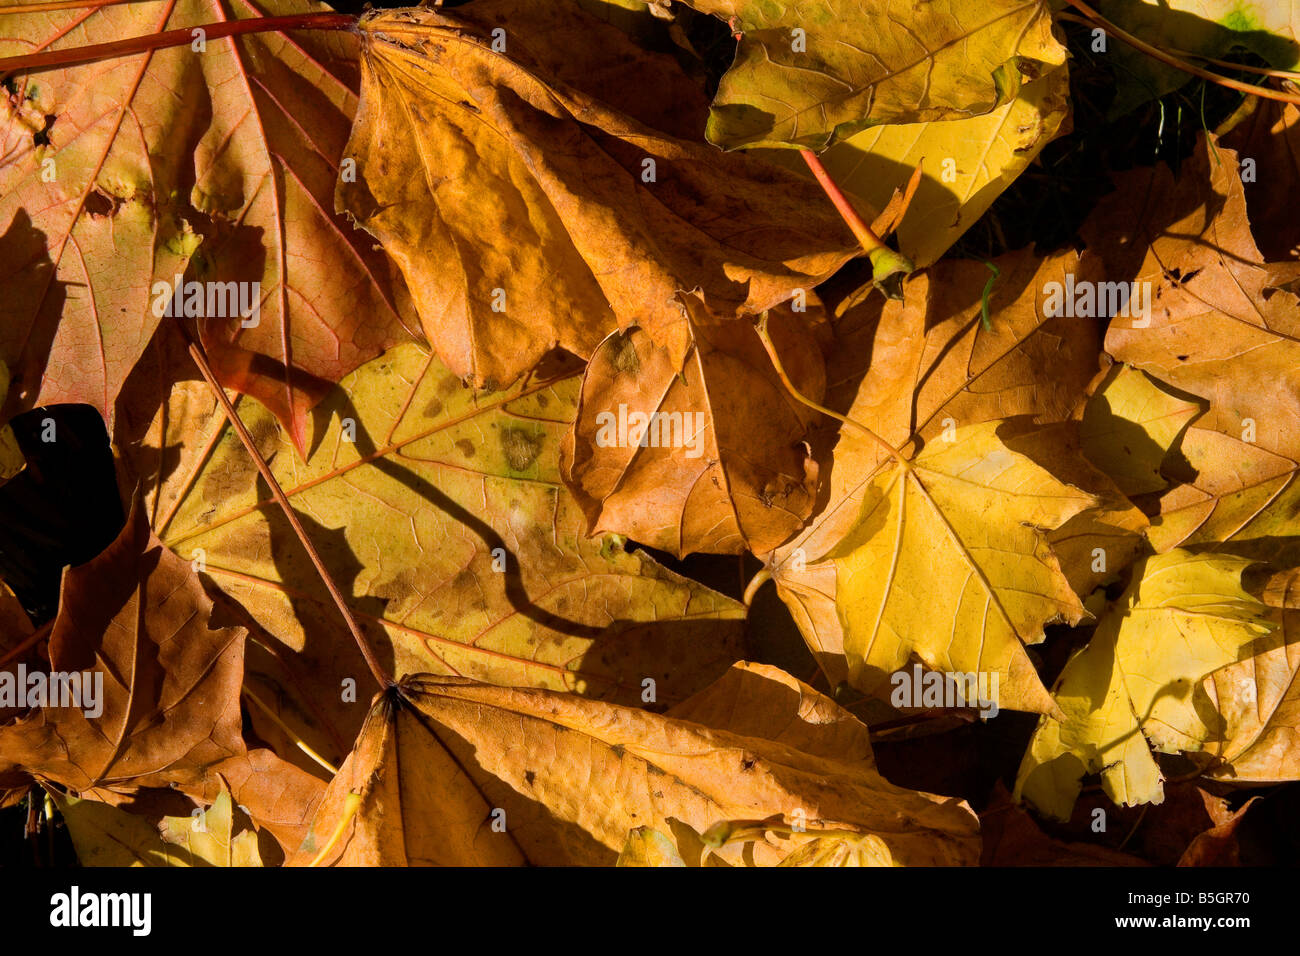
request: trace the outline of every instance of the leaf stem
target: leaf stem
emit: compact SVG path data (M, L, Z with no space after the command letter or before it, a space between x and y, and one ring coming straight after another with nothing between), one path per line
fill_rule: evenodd
M886 245L861 217L827 171L817 155L809 149L801 149L800 153L808 167L864 249L868 254Z
M746 607L750 607L759 588L772 577L770 570L766 567L759 570L749 582L745 589L743 596L743 603Z
M873 280L878 286L890 277L909 274L915 269L910 259L886 245L880 237L861 217L827 171L816 154L809 149L801 149L800 152L806 164L867 254L873 269Z
M328 840L316 856L307 866L311 867L318 867L339 841L345 829L355 816L361 805L362 795L352 790L344 799L344 811L337 825Z
M358 22L352 15L332 13L314 13L273 17L254 18L198 25L102 43L0 58L0 76L15 72L44 69L128 55L171 47L190 45L194 39L194 30L203 29L205 39L218 39L230 36L297 29L332 30L351 30Z
M340 591L302 525L291 504L222 387L217 381L199 344L191 339L187 330L181 327L189 342L189 352L220 404L226 417L278 503L341 614L372 674L384 691L397 683L386 675L369 641L361 630Z
M1287 93L1270 87L1247 84L1204 69L1179 58L1129 33L1104 17L1082 0L1066 0L1069 4L1084 14L1094 23L1146 55L1174 68L1219 85L1246 94L1300 105L1300 95Z

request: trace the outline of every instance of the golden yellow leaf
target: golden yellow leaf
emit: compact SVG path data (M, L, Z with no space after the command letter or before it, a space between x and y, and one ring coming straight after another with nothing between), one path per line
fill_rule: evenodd
M210 807L188 817L165 816L159 825L163 842L178 847L194 866L203 864L220 867L258 867L263 866L258 847L256 832L246 829L234 834L234 807L229 793L223 790Z
M1043 483L1049 495L1033 507L1003 489L978 492L964 504L954 492L965 526L958 533L928 540L920 527L939 520L934 508L921 496L923 511L909 510L910 522L898 523L896 505L917 493L913 477L894 485L899 469L882 446L848 426L841 428L831 456L826 503L801 534L767 557L778 590L832 684L849 679L863 690L879 689L887 672L905 664L914 647L927 665L943 671L936 648L947 644L955 623L928 603L935 592L945 612L965 585L990 599L992 625L988 632L1003 668L1015 662L1016 678L1009 686L1010 671L999 676L1004 707L1038 710L1052 706L1020 645L1041 640L1043 625L1052 620L1079 621L1084 611L1069 582L1096 585L1088 570L1095 547L1115 548L1118 569L1142 523L1111 483L1085 464L1067 431L1044 435L1033 454L1003 448L997 460L1016 463L1015 472ZM990 330L981 327L981 294L991 275L979 261L942 262L909 278L902 303L871 298L846 310L836 328L837 345L828 364L827 405L864 424L904 453L942 456L963 429L984 436L969 447L971 461L1002 444L983 424L1023 416L1043 425L1070 419L1095 375L1100 330L1092 323L1045 313L1043 288L1080 269L1075 253L1062 253L1042 260L1023 250L997 259L1000 275L989 294ZM964 569L958 579L936 577L929 554L966 535L965 550L981 541L985 522L1005 545L1016 542L1031 577L1017 584L1018 563L1005 564L989 590L956 550L949 555ZM907 603L927 620L914 641L910 619L900 636L878 627L869 610L883 600L892 617ZM843 589L849 567L836 560L850 536L869 549L862 552L865 593L851 599ZM957 670L967 674L989 669L979 655L984 627L958 636ZM892 534L910 527L910 540L924 546L900 562L892 575ZM1043 533L1068 544L1073 566L1066 576ZM977 498L987 505L991 497L1006 504L987 514L968 510ZM1028 507L1040 525L1026 528L1015 516ZM967 606L961 612L968 628L982 617ZM852 601L865 611L850 622L845 612ZM870 555L888 558L874 570L865 569ZM872 512L877 525L863 523ZM999 590L1017 591L995 599ZM862 655L870 649L871 667Z
M1022 762L1014 794L1048 816L1068 820L1085 773L1101 773L1104 792L1116 803L1128 806L1163 801L1163 777L1151 752L1199 751L1213 732L1197 709L1209 703L1199 688L1206 675L1239 659L1252 642L1272 631L1277 614L1243 587L1243 575L1252 561L1231 555L1195 554L1177 549L1135 564L1133 581L1123 596L1102 618L1088 646L1068 662L1053 693L1065 720L1043 716Z
M709 119L708 138L724 148L791 145L818 150L866 126L950 120L989 112L1017 89L1023 78L1033 79L1050 66L1064 63L1066 49L1054 38L1049 7L1039 0L991 0L978 4L939 0L918 4L905 0L831 0L809 5L772 3L764 0L686 0L691 8L728 20L741 35L735 62L721 80Z
M165 816L155 825L147 818L107 803L50 793L67 824L81 866L144 867L259 867L263 865L255 832L248 828L234 834L234 808L229 792L221 790L210 808L197 810L192 816Z
M547 687L625 702L675 703L707 684L738 657L744 606L663 567L613 534L587 539L584 515L559 478L559 444L572 422L580 381L567 364L500 392L475 392L418 347L408 344L362 367L325 399L318 445L301 461L266 410L245 397L239 411L383 662L395 676L416 672L462 675L498 684ZM313 749L335 764L347 754L364 717L370 677L331 599L241 444L202 387L186 382L173 389L140 444L118 446L140 474L153 475L159 448L186 450L161 484L149 489L149 511L162 538L247 610L266 635L253 634L247 667L255 693ZM281 734L252 709L253 724L274 740Z
M952 442L934 441L912 463L883 470L867 485L856 524L827 558L835 570L839 608L852 682L873 691L887 675L905 666L913 652L933 671L997 674L994 703L1014 709L1049 713L1054 707L1024 648L1043 639L1042 625L1055 619L1075 623L1085 615L1043 534L1097 503L1095 497L1061 482L1025 456L1011 450L998 439L995 421L956 429Z
M869 127L830 147L819 158L841 188L863 199L870 208L883 209L895 189L904 187L915 169L922 169L922 180L897 229L898 248L919 268L935 262L991 207L994 201L1026 170L1048 143L1065 131L1070 111L1068 70L1063 62L1022 86L1015 98L982 115L924 123L892 123ZM783 158L787 152L772 150L762 155L798 170L802 164L798 157Z

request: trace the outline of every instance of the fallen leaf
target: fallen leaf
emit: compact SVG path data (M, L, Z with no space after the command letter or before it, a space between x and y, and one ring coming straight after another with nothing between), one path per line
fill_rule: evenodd
M157 828L144 817L128 812L108 803L62 795L55 791L51 795L67 827L68 833L76 849L78 862L85 867L161 867L190 865L179 849L163 842Z
M1240 169L1253 237L1266 261L1278 261L1300 257L1300 220L1290 213L1288 204L1275 201L1278 195L1294 195L1300 188L1300 105L1254 98L1255 108L1247 119L1225 135L1222 144L1237 153L1240 159Z
M898 248L919 268L935 263L992 205L995 201L1035 160L1046 145L1068 129L1070 111L1068 71L1063 64L1024 84L1015 98L982 115L943 121L874 125L831 146L819 158L842 190L863 198L866 207L883 208L894 190L905 185L915 170L921 170L924 176L898 227ZM786 151L772 150L762 155L799 169L803 162Z
M1077 257L1068 252L1041 264L1025 250L997 260L1000 273L988 299L992 331L981 329L981 295L990 273L979 262L944 262L907 280L903 302L889 302L875 315L868 306L850 308L837 328L839 343L828 369L828 404L869 427L907 455L923 444L916 474L906 475L881 447L851 427L841 428L830 462L826 504L801 534L767 558L778 589L833 685L846 678L870 693L916 649L929 668L975 672L991 668L979 649L986 639L996 646L1003 707L1038 709L1051 705L1021 646L1041 640L1043 623L1055 619L1080 620L1083 610L1042 536L1102 500L1060 482L1024 455L1002 447L992 424L1011 416L1035 416L1040 423L1069 419L1095 374L1089 355L1095 355L1098 331L1093 324L1044 314L1042 286L1079 267ZM959 574L943 604L934 605L936 564ZM852 566L877 590L851 597L844 585ZM1044 497L1020 496L1006 481L1025 479ZM959 629L953 655L947 653L958 607L969 630ZM961 456L979 471L970 489L962 475ZM894 624L877 628L871 608L887 609ZM990 534L1020 557L984 549ZM987 507L1004 519L986 533ZM1058 435L1049 458L1067 455ZM958 517L952 533L943 527L949 512ZM969 587L976 604L964 603L961 587ZM969 561L975 542L984 566ZM977 610L988 600L992 624ZM922 624L895 615L922 613ZM948 490L927 498L929 484ZM906 520L898 522L898 504L906 506ZM873 571L865 571L871 560L884 561ZM1023 569L1034 584L1017 579Z
M818 150L869 125L920 123L988 113L1017 91L1023 78L1032 80L1065 60L1065 48L1054 38L1049 8L1037 0L995 0L975 6L949 0L934 0L921 6L902 0L833 0L811 7L766 3L759 0L685 0L688 6L729 21L741 36L735 61L722 79L709 117L708 139L724 148L791 145Z
M1294 572L1282 572L1267 584L1262 596L1267 603L1281 609L1280 627L1252 645L1252 656L1211 673L1204 683L1205 691L1224 724L1220 739L1209 742L1206 749L1217 758L1204 775L1227 782L1260 783L1300 779L1300 639L1300 601Z
M1197 697L1201 681L1210 673L1233 662L1256 640L1275 628L1275 615L1260 599L1243 589L1243 575L1253 561L1230 555L1197 555L1178 549L1135 564L1132 583L1116 604L1102 617L1087 647L1067 663L1053 694L1066 720L1043 716L1023 760L1014 793L1048 817L1068 820L1085 773L1100 773L1104 792L1118 805L1162 802L1163 778L1150 749L1165 753L1200 750L1215 730L1205 724L1207 700Z
M698 551L728 553L771 551L801 527L815 505L817 466L804 440L817 415L791 397L779 379L750 320L736 319L722 325L691 324L691 345L684 368L640 329L611 335L596 351L586 371L574 429L563 445L562 466L565 481L583 507L591 533L616 532L678 556ZM783 365L801 391L818 399L825 386L823 360L805 314L774 312L768 326L782 353Z
M1250 439L1250 428L1233 435L1200 426L1199 421L1183 433L1167 470L1180 482L1161 495L1148 537L1158 553L1177 547L1223 546L1238 553L1278 562L1279 566L1291 566L1298 554L1293 541L1294 515L1300 504L1300 488L1296 473L1300 463Z
M1268 561L1286 569L1300 561L1293 517L1300 505L1299 463L1235 436L1193 426L1184 435L1177 448L1185 481L1160 496L1159 511L1147 535L1159 553L1181 546L1205 550L1225 550ZM1300 757L1296 757L1300 728L1300 645L1295 641L1297 597L1290 593L1284 576L1280 593L1270 603L1285 609L1279 629L1255 643L1253 656L1212 673L1205 681L1205 689L1226 723L1222 739L1209 745L1220 761L1205 772L1216 779L1263 782L1300 779Z
M1118 360L1146 371L1155 379L1210 401L1210 407L1197 425L1231 434L1252 433L1266 449L1300 459L1300 433L1292 425L1300 414L1300 345L1300 297L1280 287L1300 276L1300 264L1264 264L1251 235L1235 154L1204 137L1192 157L1184 162L1176 179L1166 166L1134 171L1123 176L1118 189L1098 205L1083 229L1089 257L1101 262L1107 281L1130 284L1130 306L1111 320L1106 336L1106 351Z
M742 661L729 668L722 677L687 700L674 706L666 715L746 737L757 737L787 746L806 754L846 762L860 761L868 765L874 765L868 728L861 721L830 699L778 668L769 665Z
M1248 800L1235 812L1224 821L1196 836L1178 862L1178 866L1242 866L1237 831L1251 805L1260 798L1256 797Z
M256 832L246 829L234 834L234 809L229 792L222 790L211 807L199 810L192 816L162 818L157 827L145 818L106 803L53 794L55 802L68 827L81 865L113 867L262 867Z
M1046 468L1060 481L1093 494L1098 503L1048 532L1046 538L1074 592L1082 597L1118 580L1119 576L1139 555L1148 551L1145 535L1150 521L1120 490L1108 473L1097 468L1085 457L1079 421L1070 420L1015 430L1005 426L1008 446Z
M638 324L681 363L689 346L677 293L697 291L716 320L765 311L822 281L857 251L847 229L815 183L755 159L724 155L694 139L705 107L701 92L671 56L641 50L621 31L570 3L528 4L513 0L479 0L470 6L375 12L362 19L362 101L346 154L357 159L357 180L339 182L336 203L381 241L408 279L429 340L450 370L480 386L511 384L555 344L588 359L609 333Z
M1025 810L1015 805L1005 787L999 781L990 805L980 815L983 850L980 864L987 867L1010 866L1081 867L1148 866L1147 860L1102 846L1079 841L1059 839L1045 833Z
M543 373L504 392L475 392L415 345L399 346L351 375L324 401L320 446L305 462L297 457L267 411L245 398L238 410L389 673L440 672L502 684L546 687L626 702L673 703L694 693L738 657L744 609L739 603L675 574L611 534L587 539L583 514L559 478L559 445L572 420L580 382L569 368ZM118 447L136 475L154 475L160 448L187 448L161 484L145 487L160 538L185 557L200 561L209 580L243 607L267 636L250 647L247 663L258 695L314 749L333 762L343 758L360 728L371 678L323 585L246 452L202 387L177 386L140 445Z
M410 675L393 692L377 696L357 746L332 783L311 837L289 864L418 864L614 864L632 829L644 826L667 834L675 821L702 833L717 821L773 816L839 822L877 834L895 860L906 865L972 863L979 850L973 815L963 803L893 787L867 766L804 754L786 746L616 705L540 690L494 687L456 678ZM589 799L594 787L604 795L600 802ZM776 693L787 694L786 684L777 682Z
M162 842L178 847L184 857L192 861L190 865L207 865L221 867L259 867L263 865L258 848L256 833L248 828L234 834L234 809L229 792L222 791L211 806L187 817L164 817L160 826Z
M320 378L331 382L411 333L388 264L364 237L328 210L354 108L356 39L349 34L296 31L210 40L199 57L188 47L170 48L36 73L17 81L21 96L5 97L0 169L0 266L8 292L0 306L0 355L15 375L17 410L61 402L89 402L112 424L114 399L160 322L176 276L199 284L199 328L219 378L227 385L256 395L274 409L301 449L306 444L306 412L320 395ZM136 3L4 17L0 55L62 48L253 16L328 10L308 0L239 0L231 7L184 0ZM235 295L258 306L255 321L225 297ZM48 127L34 132L32 116Z
M1043 535L1098 502L1091 495L1056 480L1051 474L998 440L996 422L958 427L951 442L934 442L911 462L880 471L865 488L857 523L825 560L835 568L837 606L843 626L850 681L867 692L875 691L889 674L903 667L914 652L931 670L997 675L993 701L1001 706L1044 713L1055 710L1024 647L1042 640L1044 623L1057 620L1077 623L1085 613Z
M192 783L202 778L206 767L243 751L238 699L244 631L238 628L209 629L207 618L211 605L190 565L165 548L151 533L140 510L135 508L121 535L97 559L65 572L59 610L50 638L51 672L79 673L86 691L77 702L38 708L32 715L0 729L0 774L21 771L77 792Z
M322 785L264 751L248 751L243 741L239 699L245 631L238 627L210 628L211 603L191 565L166 548L150 531L141 508L134 508L120 536L93 561L65 571L59 609L50 638L50 673L79 674L82 698L41 706L27 716L0 727L0 779L33 778L103 802L120 802L142 787L173 787L210 802L229 779L237 801L287 843L310 817ZM287 797L297 814L277 803ZM255 780L240 769L256 766Z

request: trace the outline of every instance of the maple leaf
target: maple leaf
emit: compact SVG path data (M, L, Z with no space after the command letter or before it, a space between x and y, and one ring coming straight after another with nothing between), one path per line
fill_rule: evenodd
M1159 803L1163 798L1162 776L1150 748L1166 753L1200 750L1213 731L1198 712L1196 697L1202 678L1237 659L1244 649L1276 627L1276 613L1243 587L1243 576L1254 561L1230 555L1196 554L1179 549L1145 559L1134 566L1132 583L1114 607L1102 617L1088 646L1068 662L1053 693L1065 720L1043 715L1018 773L1015 795L1050 817L1068 819L1085 773L1100 773L1104 792L1117 804Z
M611 332L637 324L670 350L679 366L690 344L676 293L697 291L718 319L766 310L825 279L856 251L848 231L816 185L762 161L721 154L695 138L705 105L698 88L670 56L642 51L621 31L570 3L527 4L512 0L481 0L467 7L376 12L362 19L362 99L347 155L357 158L357 181L339 183L337 203L380 240L408 279L429 340L449 368L479 385L512 383L556 343L586 359ZM392 149L393 141L412 142L413 148Z
M1222 722L1221 733L1205 747L1216 759L1204 772L1207 777L1232 782L1271 782L1300 779L1300 644L1295 637L1300 624L1294 571L1278 573L1265 588L1262 599L1271 606L1282 609L1278 628L1252 645L1252 655L1209 674L1202 686Z
M0 98L0 273L8 291L0 305L0 355L16 377L10 410L64 402L87 402L112 422L115 397L155 331L169 296L156 290L182 274L187 282L208 283L200 312L221 312L212 291L237 290L257 315L200 315L199 330L221 381L269 403L301 448L306 446L306 412L320 395L320 379L332 381L411 333L387 262L360 233L328 210L355 104L355 38L340 34L266 34L206 40L201 56L186 48L157 50L37 73L16 82L14 94ZM0 54L50 50L241 18L329 9L306 0L236 1L231 5L205 0L180 0L6 16L0 31Z
M1063 64L1024 84L1016 97L983 115L924 123L876 124L830 146L819 158L839 187L877 209L887 204L893 191L903 187L918 169L923 178L896 230L898 247L918 269L934 263L983 216L1001 194L1032 164L1047 144L1067 130L1070 113L1068 68ZM764 150L758 155L802 172L804 162L786 150Z
M141 512L136 508L119 538L93 561L65 572L58 614L50 638L51 669L55 671L88 672L83 681L103 687L77 707L44 707L0 731L4 755L0 773L21 769L81 793L100 788L167 785L200 777L204 767L243 751L238 701L243 629L210 629L206 617L212 606L188 563L165 549L151 534ZM147 697L134 691L148 687Z
M1093 496L1067 485L997 439L995 422L957 428L951 442L934 443L909 463L882 470L864 487L858 519L843 540L824 559L835 571L836 603L843 626L850 681L872 691L885 676L903 667L913 651L933 670L996 673L1002 690L997 704L1042 712L1053 708L1023 646L1042 640L1042 624L1058 619L1076 623L1085 613L1043 534L1097 503ZM937 580L943 584L931 591L920 582Z
M791 145L818 150L869 125L919 123L988 113L1018 89L1022 76L1031 80L1065 59L1065 48L1054 38L1048 5L1034 0L997 0L972 6L955 0L937 0L920 6L903 0L831 0L808 7L742 0L686 0L687 6L729 21L741 36L735 62L722 79L709 117L708 138L722 147Z
M1106 336L1106 351L1117 359L1142 369L1161 381L1210 401L1199 426L1238 435L1253 421L1259 443L1277 453L1300 459L1300 435L1291 425L1300 414L1300 297L1282 287L1300 276L1300 264L1264 264L1252 238L1236 155L1204 135L1192 157L1183 164L1177 179L1166 166L1131 173L1096 208L1081 232L1090 246L1087 255L1101 261L1108 281L1131 284L1129 306L1111 320Z
M54 802L65 820L82 866L133 867L180 867L203 866L232 867L259 867L263 865L255 832L249 828L234 833L235 815L230 793L222 790L210 808L197 810L192 816L165 816L156 827L143 817L105 803L54 794Z
M588 365L572 437L565 441L562 466L566 482L583 506L591 532L613 531L671 553L771 551L801 527L815 505L817 467L804 440L817 415L790 396L781 383L749 319L737 319L721 325L691 324L692 343L684 369L641 329L614 334L599 347ZM819 398L824 388L824 362L807 316L781 311L768 320L792 379L804 394Z
M978 850L972 815L964 803L893 787L867 765L806 754L779 743L620 706L542 690L492 687L463 679L409 675L394 692L377 696L358 744L330 786L312 834L289 865L317 862L331 865L463 863L613 864L631 832L638 825L668 831L670 818L701 832L717 821L761 816L837 820L878 835L896 860L905 864L970 863ZM772 676L769 693L785 697L790 678ZM599 803L588 798L593 786L603 794Z
M246 399L238 411L392 675L427 672L463 675L495 683L549 687L629 702L682 700L721 672L738 655L744 608L737 602L668 571L646 554L625 550L619 536L586 537L583 512L559 479L559 445L573 418L580 381L567 365L500 392L474 392L418 346L404 344L349 375L320 407L329 417L316 450L305 462L296 456L266 410ZM147 486L150 512L162 541L203 564L205 573L266 632L248 655L258 694L318 752L341 760L361 726L365 704L339 707L340 689L369 678L322 583L211 397L197 382L174 387L142 439L117 446L132 473L148 477L178 446L184 451L163 482Z
M50 699L26 716L0 728L0 780L15 781L28 776L106 802L120 802L143 787L172 787L211 800L226 778L255 819L267 810L267 824L281 837L295 834L319 796L319 785L264 751L248 751L243 741L239 702L244 629L208 626L212 605L190 563L179 558L152 535L141 508L134 508L120 536L94 560L65 572L58 615L50 635L50 673L78 675L82 696L70 706ZM274 803L288 795L297 806L298 820ZM59 685L47 678L49 694Z
M1041 263L1023 251L998 260L1002 277L990 295L991 332L980 328L981 294L988 273L979 262L943 263L908 280L903 302L887 302L879 313L840 323L843 362L832 362L827 401L901 450L925 443L913 466L903 466L856 428L844 427L832 452L828 502L802 533L767 559L779 592L832 681L846 679L871 692L915 650L928 666L968 672L998 670L1003 706L1041 711L1052 706L1022 646L1042 639L1042 625L1057 618L1076 623L1085 614L1045 535L1102 504L1102 499L1058 480L1042 465L1070 457L1065 435L1052 434L1033 459L1003 444L995 425L1010 415L1036 415L1044 422L1069 418L1094 374L1088 356L1096 353L1097 329L1089 323L1045 315L1040 296L1046 281L1078 266L1071 252ZM1076 527L1067 533L1080 551L1094 533Z
M1151 283L1152 310L1149 328L1138 317L1114 319L1106 342L1117 356L1147 369L1149 373L1207 400L1208 408L1164 456L1161 472L1179 481L1160 496L1148 535L1157 553L1180 547L1229 552L1292 567L1300 557L1294 542L1294 513L1300 505L1300 450L1288 409L1300 407L1300 382L1295 373L1295 337L1300 328L1300 298L1272 285L1284 283L1294 266L1265 264L1250 229L1243 183L1233 171L1238 157L1210 140L1204 141L1177 181L1163 167L1152 175L1128 174L1115 197L1100 206L1087 230L1094 246L1124 269L1117 275ZM1205 773L1223 779L1294 779L1300 770L1289 755L1299 696L1295 678L1300 663L1288 639L1289 611L1280 629L1255 645L1255 653L1208 676L1204 686L1225 724L1221 738L1210 746L1220 760ZM1122 203L1138 201L1139 193L1155 213L1146 225L1123 217ZM1111 239L1116 231L1130 244L1118 255ZM1285 118L1272 135L1288 136ZM1274 168L1284 174L1287 163L1274 156Z

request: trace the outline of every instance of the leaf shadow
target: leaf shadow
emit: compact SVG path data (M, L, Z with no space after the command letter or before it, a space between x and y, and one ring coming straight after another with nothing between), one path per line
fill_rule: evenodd
M738 657L743 625L738 620L642 620L617 618L604 625L592 625L538 605L530 596L521 568L524 558L488 521L462 505L421 474L397 460L391 450L382 454L347 391L335 385L314 412L315 432L323 435L322 425L334 416L355 424L354 445L359 457L381 474L408 489L479 539L483 551L504 564L500 573L503 596L510 609L538 627L592 642L570 669L588 684L583 695L660 711L691 694L722 673ZM351 595L363 565L347 543L345 529L329 530L299 514L312 541L328 542L331 555L347 554L336 581L345 595ZM349 597L349 605L368 618L359 623L380 652L385 666L391 669L396 655L393 644L381 622L389 598L366 597L359 600ZM283 541L272 546L278 571L287 572L291 556L305 557L278 509L264 512L273 523L273 538ZM645 664L638 680L654 679L656 691L654 701L642 700L643 686L617 682L614 676L628 647L636 647ZM336 612L323 586L308 601L296 604L293 610L302 624ZM720 645L724 652L714 668L680 660L683 649L705 643ZM734 628L734 639L730 642L717 638L718 628ZM259 481L259 499L268 500L270 492Z
M58 279L56 266L49 254L49 239L46 233L36 227L26 209L19 208L0 239L0 266L4 279L4 295L0 297L0 327L6 330L0 358L7 364L12 378L8 396L0 396L0 421L29 408L40 387L39 374L54 342L71 284ZM12 351L9 342L15 331L23 327L23 318L19 310L33 297L37 299L36 313L30 316L30 327L17 351Z

